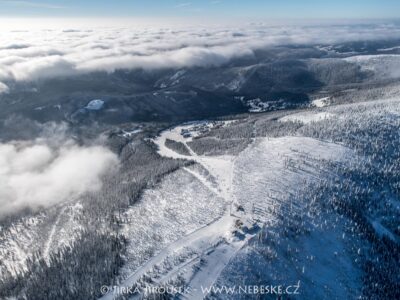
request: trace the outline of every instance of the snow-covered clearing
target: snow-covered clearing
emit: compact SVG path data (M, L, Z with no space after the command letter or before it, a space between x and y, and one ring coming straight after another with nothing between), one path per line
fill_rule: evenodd
M330 98L331 97L325 97L317 99L316 99L312 101L312 103L314 106L319 108L324 107L329 105L330 101L329 102Z
M281 122L286 122L290 121L295 122L300 122L304 124L309 124L309 123L322 121L333 117L334 116L332 113L326 112L322 112L306 111L304 112L296 113L285 116L280 119Z
M119 135L123 137L129 138L138 133L142 132L142 129L138 128L140 129L134 129L129 131L123 130L122 129L122 133Z
M315 139L303 137L288 137L265 139L260 139L241 153L235 163L234 180L233 186L235 197L240 205L250 214L250 216L259 220L263 223L269 222L273 222L276 215L275 210L284 208L289 210L298 208L298 202L292 206L287 199L291 196L296 194L302 184L306 181L319 180L319 176L320 172L317 160L322 160L342 161L351 156L352 151L342 146L331 143L319 141Z
M96 100L91 100L86 106L85 108L89 110L100 110L104 105L104 101L99 99L94 99Z

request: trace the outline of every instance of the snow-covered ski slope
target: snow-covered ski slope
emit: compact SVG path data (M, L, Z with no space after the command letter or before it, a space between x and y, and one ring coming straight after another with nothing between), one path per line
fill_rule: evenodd
M252 143L238 155L208 156L196 154L188 144L192 137L184 138L181 133L183 129L190 131L191 125L182 125L162 132L155 140L160 155L172 158L193 160L196 164L167 176L159 186L152 190L146 191L140 202L132 207L128 214L133 223L125 226L124 232L131 242L128 254L128 264L123 268L121 286L138 286L143 288L147 286L167 285L178 286L184 283L186 290L178 297L188 299L203 299L206 295L203 288L208 286L231 282L226 270L240 268L240 257L247 256L250 243L266 228L274 228L281 220L285 213L289 216L295 211L302 210L307 203L292 200L301 195L301 187L321 181L330 176L330 172L322 162L328 161L334 163L350 163L357 155L354 151L340 144L304 136L254 137ZM306 250L308 259L314 262L313 268L323 270L322 266L339 253L343 256L331 275L341 283L339 287L344 297L357 294L361 284L358 279L350 278L343 272L350 271L358 278L358 270L352 264L351 259L346 253L341 234L344 224L339 222L335 233L322 239L315 233L302 241L310 247ZM335 112L338 108L322 110L295 113L293 120L288 117L277 122L307 120L305 124L324 121L328 118L309 118L312 114L336 117ZM190 156L180 154L164 145L167 139L183 143L189 150ZM310 276L307 286L330 284L329 289L335 289L332 285L336 280L318 280L318 276ZM327 251L326 255L317 259L311 258L321 248ZM104 296L103 299L111 299L118 294L116 290ZM322 295L324 288L317 289L316 294ZM326 229L320 229L319 234L324 235ZM294 274L302 274L306 271L300 270ZM288 278L296 279L292 273Z

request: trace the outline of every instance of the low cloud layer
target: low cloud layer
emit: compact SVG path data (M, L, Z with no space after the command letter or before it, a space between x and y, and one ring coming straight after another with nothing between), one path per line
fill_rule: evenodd
M255 24L238 27L202 27L179 29L179 27L159 29L152 27L146 29L140 28L107 28L87 30L50 30L15 32L0 31L1 44L0 53L0 93L8 91L8 81L26 81L88 73L95 71L103 71L112 72L118 69L133 69L140 68L147 69L218 66L238 57L252 56L255 50L271 46L285 44L331 43L338 42L364 40L392 38L400 38L400 26L393 24L377 24L323 25L293 26Z
M0 206L2 215L13 212L25 207L37 208L39 206L50 206L57 203L73 199L86 192L97 191L101 188L101 176L119 165L116 155L106 148L98 146L84 147L68 142L58 147L51 147L42 141L28 144L14 143L0 144Z
M8 86L1 82L0 83L0 94L5 93L7 93L9 90Z

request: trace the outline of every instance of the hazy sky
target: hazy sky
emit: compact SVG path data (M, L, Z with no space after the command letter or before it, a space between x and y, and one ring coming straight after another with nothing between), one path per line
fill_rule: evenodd
M0 0L0 17L32 17L36 16L57 17L131 17L154 18L172 18L181 17L230 19L239 17L244 18L360 18L400 18L400 0L394 0L187 0L107 0Z

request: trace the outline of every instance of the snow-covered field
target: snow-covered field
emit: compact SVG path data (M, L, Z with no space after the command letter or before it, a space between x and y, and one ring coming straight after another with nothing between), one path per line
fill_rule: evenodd
M281 118L280 121L284 122L289 121L296 122L300 122L304 124L307 124L313 122L317 122L330 118L334 116L332 113L326 112L322 112L306 111L308 112L304 112L291 114Z
M323 107L328 106L330 102L330 98L328 97L324 97L322 98L316 99L312 101L312 105L316 106L314 107L319 107L319 108Z

